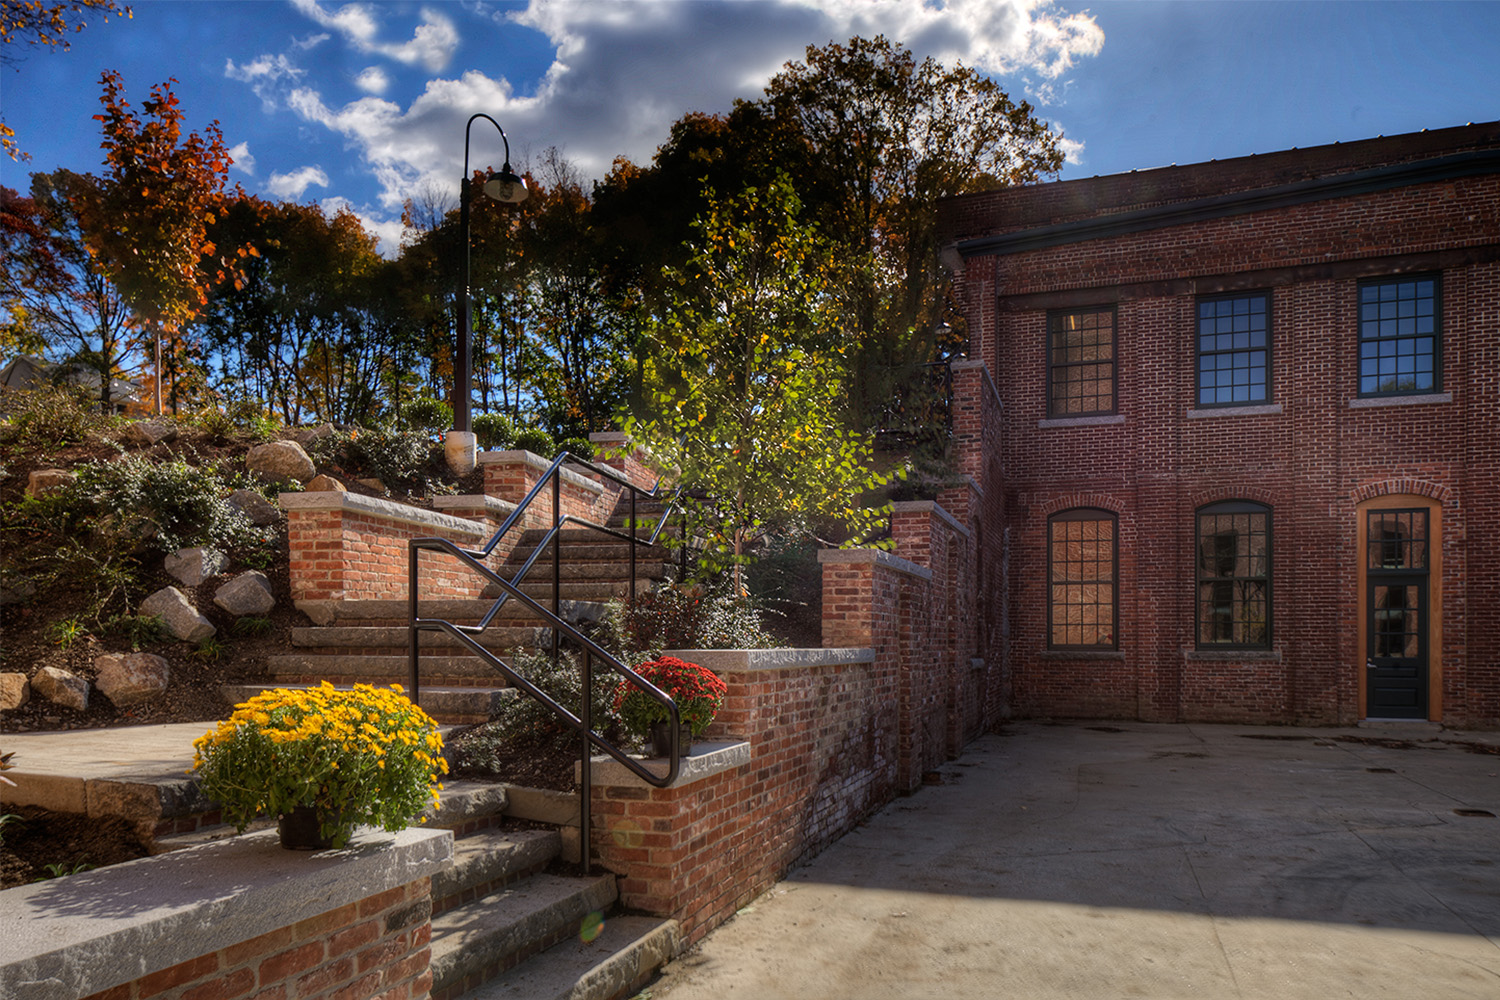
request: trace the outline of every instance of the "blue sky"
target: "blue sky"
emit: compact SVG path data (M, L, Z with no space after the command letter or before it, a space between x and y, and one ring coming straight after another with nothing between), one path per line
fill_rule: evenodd
M921 55L980 68L1064 134L1069 151L1066 179L1500 119L1500 3L1041 2L1032 0L580 0L516 2L322 2L318 0L136 0L133 19L89 23L67 52L33 50L0 71L0 110L33 160L22 165L0 158L0 183L24 191L34 170L102 171L98 127L100 73L110 68L123 74L127 99L138 108L152 85L172 77L190 130L217 119L237 161L230 178L254 194L354 209L391 253L400 239L400 204L410 197L455 198L464 155L463 126L470 113L487 111L505 126L517 166L555 145L587 177L601 177L617 154L646 163L674 120L689 111L725 112L736 97L754 98L785 61L801 57L807 45L883 33ZM500 137L481 122L474 132L470 165L500 165Z

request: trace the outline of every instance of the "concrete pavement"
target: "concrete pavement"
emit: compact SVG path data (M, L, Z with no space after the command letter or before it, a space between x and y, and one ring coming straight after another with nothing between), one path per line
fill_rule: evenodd
M945 782L894 803L756 901L668 968L651 990L652 1000L954 998L1318 998L1500 998L1500 809L1500 735L1450 732L1426 725L1338 730L1189 725L1020 723L978 741L941 771Z

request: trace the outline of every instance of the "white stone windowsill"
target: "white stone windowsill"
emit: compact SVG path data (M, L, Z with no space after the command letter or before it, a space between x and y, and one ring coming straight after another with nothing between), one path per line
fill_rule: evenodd
M1195 408L1186 411L1186 418L1190 420L1220 417L1238 417L1272 415L1279 415L1283 413L1283 406L1279 403L1251 405Z
M1363 397L1351 399L1348 405L1352 409L1451 403L1453 398L1450 392L1410 395L1402 395Z
M1037 425L1038 429L1053 429L1082 427L1124 425L1125 417L1122 413L1114 415L1087 416L1060 418L1049 418L1038 420Z

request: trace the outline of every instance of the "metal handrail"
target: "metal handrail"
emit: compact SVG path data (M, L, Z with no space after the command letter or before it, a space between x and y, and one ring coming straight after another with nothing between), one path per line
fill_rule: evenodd
M562 452L481 549L465 549L445 539L433 537L409 539L409 623L408 642L410 698L416 702L420 693L419 631L442 631L504 675L511 684L540 702L583 739L580 816L581 860L586 874L590 868L591 760L595 746L655 787L667 787L677 778L680 768L680 712L675 700L560 617L560 532L569 522L630 542L630 596L635 599L637 545L655 546L675 507L678 493L674 493L649 540L636 536L636 496L659 497L662 479L647 492L616 471ZM484 631L511 597L519 601L553 630L553 651L557 652L560 636L565 635L583 647L581 716L562 706L499 657L471 637ZM671 736L667 772L658 776L593 729L593 660L595 656L667 710ZM499 586L502 592L477 625L461 625L441 619L419 617L419 555L422 550L446 552ZM561 468L571 461L621 485L630 496L629 534L560 511ZM550 482L552 488L553 524L522 566L508 580L483 563ZM518 587L547 546L553 549L553 607L549 610L521 591Z

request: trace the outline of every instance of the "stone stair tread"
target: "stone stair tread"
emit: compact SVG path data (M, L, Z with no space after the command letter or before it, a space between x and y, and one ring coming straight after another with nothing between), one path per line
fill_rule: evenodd
M337 625L378 621L392 623L403 623L409 620L409 601L400 598L335 600L303 603L316 604L329 615L330 620L318 624ZM494 601L491 597L465 599L424 600L419 603L419 614L425 618L437 618L463 623L476 622L492 609ZM604 612L603 602L564 600L564 617L597 616ZM497 624L504 624L503 618L509 613L520 617L520 606L511 601L501 612L502 620L497 620ZM527 620L536 620L527 613Z
M405 625L294 626L291 631L291 645L298 648L322 648L348 646L406 649L409 631ZM531 617L529 626L492 625L472 638L485 648L504 649L519 645L533 645L536 630L541 627L539 618ZM463 648L458 640L445 633L423 629L419 634L419 648Z
M408 674L409 660L405 654L377 655L345 654L303 654L276 654L265 657L266 669L271 676L317 676L369 678L380 680L391 676L403 684ZM438 656L424 655L421 659L423 677L444 676L492 680L497 688L503 685L503 676L490 665L477 656Z
M541 873L438 915L432 918L431 961L434 994L470 975L482 974L487 967L502 964L537 941L552 939L563 932L575 937L583 918L593 911L605 911L617 898L615 876L569 877Z
M432 892L435 903L477 886L512 881L545 865L560 854L562 846L561 835L554 829L509 830L491 828L474 832L455 839L452 867L433 876Z
M609 917L598 937L588 944L575 938L559 944L493 980L463 995L463 1000L607 1000L632 994L677 952L680 945L680 929L676 921L640 916Z

